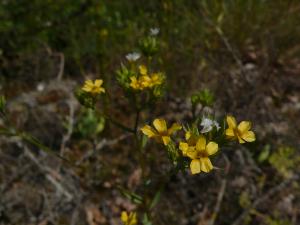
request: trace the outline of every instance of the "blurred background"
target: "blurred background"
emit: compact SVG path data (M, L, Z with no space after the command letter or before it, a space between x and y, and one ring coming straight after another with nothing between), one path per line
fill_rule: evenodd
M225 158L220 156L214 164L221 168L205 175L192 176L185 172L172 177L153 214L153 224L179 225L234 224L299 225L300 194L299 178L300 108L300 0L202 0L194 1L172 0L116 0L112 1L86 0L0 0L0 93L7 98L7 114L11 123L19 129L31 133L43 143L81 167L68 166L62 160L40 151L37 147L24 143L16 137L0 136L0 224L19 225L80 225L121 224L120 215L122 210L134 211L135 205L120 193L119 186L138 191L140 176L136 157L132 155L130 138L95 113L82 108L74 96L74 90L88 78L102 78L110 89L112 102L116 107L110 114L129 124L135 119L132 110L127 106L121 89L117 86L115 72L125 60L125 54L137 50L138 41L149 33L150 28L159 27L160 50L158 58L159 66L167 75L167 95L148 116L153 117L161 116L170 121L176 120L185 121L190 117L190 95L206 87L215 95L214 109L217 116L232 114L238 118L252 121L258 140L252 144L240 146L226 152L226 156L230 161L230 171L224 172ZM154 176L161 176L169 164L159 145L151 143L148 149L156 154L148 168Z

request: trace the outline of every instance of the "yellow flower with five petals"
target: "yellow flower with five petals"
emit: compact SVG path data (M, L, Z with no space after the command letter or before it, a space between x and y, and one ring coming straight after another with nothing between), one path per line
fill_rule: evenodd
M190 164L191 173L194 174L200 173L202 171L207 173L213 169L213 165L208 157L214 154L218 151L218 144L214 142L210 141L212 142L206 143L206 138L202 135L200 135L195 144L195 140L192 141L194 142L189 142L189 138L187 143L183 142L180 143L180 147L179 147L182 151L184 156L188 156L192 160Z
M137 223L137 216L135 212L132 212L128 213L125 211L124 210L121 214L121 219L124 225L136 225Z
M155 119L153 122L153 124L154 128L148 125L145 125L145 126L141 128L141 130L144 134L150 138L154 138L157 142L162 143L165 145L168 145L171 140L170 136L178 130L182 129L182 126L177 123L173 123L171 127L167 129L167 125L165 120L163 119Z
M96 79L94 82L91 80L86 80L83 87L82 88L83 91L93 94L96 94L105 93L105 89L102 86L103 82L104 81L100 79Z
M226 137L229 139L235 140L236 139L242 144L246 142L252 142L256 140L255 135L253 131L250 131L251 127L251 122L249 121L243 121L241 122L237 125L236 119L232 116L227 116L226 119L228 126L228 127L225 131Z

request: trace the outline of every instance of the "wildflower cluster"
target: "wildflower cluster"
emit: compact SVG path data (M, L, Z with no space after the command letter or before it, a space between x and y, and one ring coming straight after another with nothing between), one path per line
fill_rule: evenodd
M145 64L140 64L136 62L137 58L134 54L138 53L132 53L126 56L129 62L129 66L122 64L120 69L117 72L117 79L119 83L124 89L127 92L147 92L156 97L161 97L163 88L165 80L165 76L163 72L155 72L150 69L150 65L146 66Z
M223 136L226 141L237 140L241 144L255 141L255 135L253 131L250 131L251 127L251 123L248 121L242 121L238 126L234 117L228 115L226 118L226 127L221 128L218 122L204 116L199 123L198 120L190 126L189 125L185 127L177 123L174 123L171 128L167 129L166 122L164 119L154 119L153 124L154 128L148 125L141 128L142 133L149 138L154 138L157 142L162 143L166 146L172 146L176 145L171 138L171 135L184 127L185 133L185 140L180 140L176 151L182 154L176 154L176 161L180 161L177 157L181 157L189 161L189 167L192 174L197 174L201 172L209 172L214 168L210 159L210 157L216 154L224 143L220 141L218 145L218 140L223 140ZM168 152L171 148L167 148Z
M138 76L134 76L134 75L130 77L130 87L135 90L143 90L147 88L153 88L162 84L164 80L164 77L162 73L160 72L149 74L148 71L147 67L144 65L140 65L139 67L139 71Z
M155 102L158 98L162 97L164 92L165 86L165 74L161 71L156 68L159 64L157 59L155 56L158 51L159 46L158 43L158 37L159 29L155 28L152 28L149 35L145 38L141 39L139 46L139 50L128 54L125 56L126 60L122 62L120 68L116 72L118 82L125 92L130 102L140 102L141 105L147 106L151 103Z
M148 196L146 196L149 191L145 190L148 186L146 185L150 179L147 174L145 167L148 152L143 150L146 148L147 138L152 139L163 145L172 164L175 171L189 169L191 174L208 173L214 169L213 162L213 157L222 151L222 147L232 141L236 141L241 144L255 141L255 135L251 128L251 122L245 121L238 123L233 116L228 115L224 118L217 121L212 114L203 113L203 110L197 113L197 108L201 105L202 109L206 107L212 107L214 100L213 94L207 89L202 90L192 95L191 99L192 107L191 109L193 117L190 123L180 123L176 122L170 125L162 118L157 118L153 120L152 125L139 126L143 110L153 108L158 98L163 96L163 92L166 80L164 73L159 71L157 68L159 64L155 56L158 51L158 36L159 30L154 28L150 30L150 34L145 38L140 41L140 47L139 51L127 54L124 61L116 73L116 78L119 84L128 100L130 106L135 115L135 124L131 126L126 125L121 122L114 119L106 110L110 107L109 102L105 104L105 108L96 113L90 115L104 115L102 120L93 119L93 116L89 120L102 122L98 129L103 131L105 119L127 132L133 134L136 151L134 151L142 171L143 187L140 189L144 191L142 196L125 190L123 195L135 200L135 204L141 205L137 211L145 213L142 218L144 224L150 224L150 214L149 210L155 205L156 200L150 201ZM78 99L84 106L94 109L97 102L102 94L106 94L110 91L103 88L103 80L98 79L94 80L87 80L77 92ZM128 213L123 211L120 218L124 225L134 225L138 223L137 212ZM85 125L90 123L84 123L81 128Z

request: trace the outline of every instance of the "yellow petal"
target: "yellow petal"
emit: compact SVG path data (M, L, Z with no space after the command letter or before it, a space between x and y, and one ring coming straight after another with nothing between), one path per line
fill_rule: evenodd
M164 119L155 119L153 122L153 124L156 129L159 133L165 132L167 131L167 127L166 122Z
M231 128L236 128L237 125L236 122L235 118L232 116L227 116L226 119L227 123L230 129Z
M249 131L251 127L251 122L247 121L242 121L238 126L238 131L239 129L240 133L243 133Z
M137 78L133 76L130 77L131 82L136 82L137 80Z
M180 142L179 144L179 148L182 152L185 157L189 148L188 144L184 142Z
M185 139L187 140L192 136L191 131L190 133L189 131L185 133Z
M201 168L202 171L207 173L208 172L212 170L213 168L213 166L209 158L207 157L203 158L200 158L200 162Z
M242 144L246 142L239 136L237 136L239 143Z
M212 155L216 153L218 150L218 144L214 142L209 142L206 147L206 150L208 155Z
M152 82L151 78L149 77L150 76L144 75L140 78L140 82L146 87L150 86Z
M105 93L105 89L101 87L99 90L99 93L103 92L104 93Z
M162 136L162 140L164 145L168 145L170 141L171 140L169 136Z
M147 125L145 125L145 126L141 128L141 131L150 138L156 136L157 134L157 133L151 126Z
M197 159L198 157L198 153L194 147L189 147L187 153L186 153L189 158L193 159Z
M91 92L92 88L91 86L85 85L83 88L82 86L82 90L86 92Z
M128 220L128 216L127 212L123 211L121 214L121 219L123 223L126 223Z
M133 213L130 213L129 218L129 225L136 225L137 223L137 216L135 212L131 212Z
M141 65L140 64L139 69L140 74L145 75L147 75L147 71L148 73L146 66L145 65Z
M102 85L103 81L104 80L98 79L96 79L94 83L96 87L97 86L100 87Z
M177 131L178 130L182 129L182 126L181 125L177 123L173 123L172 125L168 130L168 134L170 135Z
M242 134L242 139L248 142L252 142L256 140L254 132L250 131L248 131Z
M196 174L201 172L201 168L199 159L195 159L191 161L190 166L191 172L192 174Z
M198 151L202 151L205 150L206 146L206 138L202 135L201 135L198 140L196 144L196 148Z
M152 81L150 77L147 75L143 75L140 79L142 80L140 81L147 82L151 82Z
M230 139L231 138L235 136L234 130L230 128L226 129L225 131L226 137L227 135Z
M85 83L85 85L89 86L93 86L94 85L92 80L86 80Z

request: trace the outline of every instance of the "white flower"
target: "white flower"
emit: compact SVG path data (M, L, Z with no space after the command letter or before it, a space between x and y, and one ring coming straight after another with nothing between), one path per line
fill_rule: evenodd
M45 87L45 84L43 83L39 83L36 88L37 90L37 91L41 92L44 91Z
M218 131L220 128L221 128L218 122L216 121L214 121L214 125Z
M150 34L151 36L155 36L159 34L160 29L158 28L150 28Z
M210 118L203 118L200 125L202 128L203 129L199 132L204 133L210 132L213 128L215 126L218 131L220 128L220 127L217 121L209 119Z
M133 62L137 60L141 57L141 54L137 52L132 52L134 53L130 53L126 55L126 59L131 62Z

